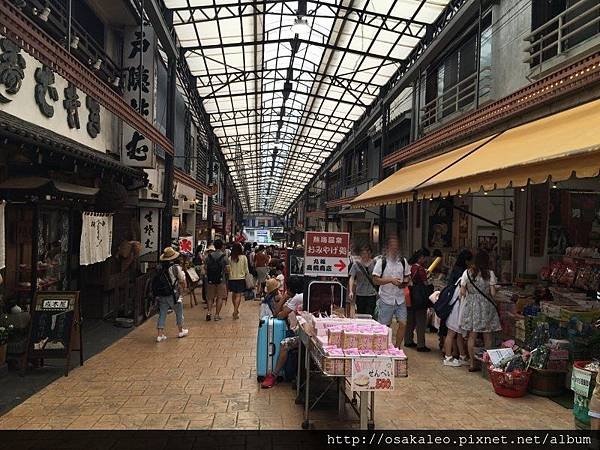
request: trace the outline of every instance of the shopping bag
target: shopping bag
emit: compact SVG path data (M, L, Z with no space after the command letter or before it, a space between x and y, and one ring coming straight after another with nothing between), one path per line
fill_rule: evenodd
M248 289L254 289L255 287L255 282L254 278L251 273L247 272L245 276L245 281L247 290Z

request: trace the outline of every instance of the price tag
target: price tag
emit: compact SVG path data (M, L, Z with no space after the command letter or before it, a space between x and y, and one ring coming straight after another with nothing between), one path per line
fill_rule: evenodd
M354 391L389 391L394 390L394 362L392 358L382 357L376 357L374 358L357 358L353 359L352 367L351 388Z

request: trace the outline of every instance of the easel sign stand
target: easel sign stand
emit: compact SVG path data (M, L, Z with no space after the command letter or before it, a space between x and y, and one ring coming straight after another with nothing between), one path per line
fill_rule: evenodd
M80 291L53 291L51 292L37 292L34 297L31 310L32 314L30 331L27 349L21 365L21 376L23 376L29 361L36 360L43 364L43 359L65 359L65 377L70 372L71 352L75 351L79 352L81 367L84 363L81 324L81 314L79 297Z

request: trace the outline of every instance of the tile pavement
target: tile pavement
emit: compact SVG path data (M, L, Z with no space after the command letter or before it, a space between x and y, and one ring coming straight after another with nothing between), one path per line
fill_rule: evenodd
M286 383L269 390L261 390L255 380L255 349L258 303L248 301L242 305L240 320L234 321L231 317L232 306L229 300L219 322L205 322L205 311L202 306L189 309L189 302L185 302L186 325L190 328L189 337L177 340L173 315L168 318L169 339L161 344L154 342L155 320L147 322L102 352L86 361L84 366L73 370L68 377L60 378L10 411L0 418L0 429L279 429L300 429L303 409L294 403L295 391ZM573 429L572 412L547 399L530 395L520 399L507 399L495 395L489 383L478 374L470 374L463 368L448 368L441 365L439 353L420 354L408 349L410 378L397 379L394 393L376 396L376 427L381 429L416 428L428 429L511 428L546 428ZM315 411L312 415L316 428L356 428L358 423L349 412L341 421L333 411Z

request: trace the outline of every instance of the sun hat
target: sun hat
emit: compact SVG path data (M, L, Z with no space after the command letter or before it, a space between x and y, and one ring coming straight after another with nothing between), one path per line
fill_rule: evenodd
M180 256L180 253L176 251L171 247L166 247L161 255L159 259L161 261L170 261L176 259Z
M271 278L266 281L266 289L267 293L270 293L278 289L280 284L278 280L274 278Z

